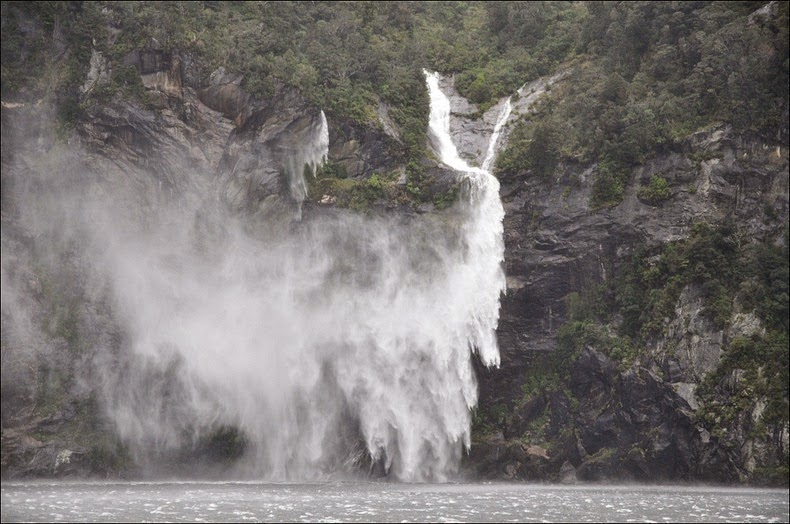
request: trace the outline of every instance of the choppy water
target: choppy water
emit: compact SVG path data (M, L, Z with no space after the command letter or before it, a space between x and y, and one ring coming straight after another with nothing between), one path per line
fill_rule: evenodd
M26 521L157 522L169 521L248 522L264 521L293 522L568 522L788 522L788 490L662 486L555 486L512 484L439 484L344 483L286 484L225 482L23 483L3 482L2 487L2 522Z

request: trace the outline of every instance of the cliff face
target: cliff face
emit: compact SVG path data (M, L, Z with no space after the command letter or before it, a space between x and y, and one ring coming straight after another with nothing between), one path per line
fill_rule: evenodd
M509 282L508 294L504 301L500 328L503 345L508 348L536 351L551 349L557 328L567 319L564 300L571 292L581 292L590 285L610 280L638 247L654 247L689 237L695 223L721 224L727 220L735 221L745 238L781 241L787 215L787 148L776 143L732 135L726 127L698 132L684 146L685 152L664 155L650 160L632 174L623 202L611 209L590 210L590 176L595 167L583 168L566 166L558 170L555 179L547 181L533 178L527 173L517 179L503 181L502 196L507 212L505 222L507 253L505 264ZM659 173L668 181L670 195L657 206L640 200L637 191ZM697 378L716 367L710 363L698 370L689 362L684 372ZM766 216L766 209L773 210L774 216ZM711 331L704 338L716 335Z
M695 132L674 151L655 156L631 173L621 204L605 209L591 209L592 180L597 166L560 165L549 179L527 172L502 180L502 197L505 208L507 296L503 297L499 333L502 366L498 371L480 370L481 410L488 413L469 461L471 470L491 478L590 480L606 479L743 481L786 482L788 443L787 418L772 423L761 420L766 399L758 395L740 404L737 416L712 423L711 408L729 402L744 371L724 366L735 338L765 335L765 327L737 290L726 298L728 312L716 322L704 313L711 303L702 281L684 283L664 317L654 319L661 327L638 340L627 356L609 357L616 338L579 341L581 351L561 357L565 376L534 386L544 372L547 353L556 352L563 326L577 319L580 306L598 310L584 319L611 334L624 326L623 312L612 306L624 289L621 283L636 257L651 254L650 263L656 264L663 250L691 238L699 224L732 225L732 243L784 245L788 215L788 150L786 140L737 135L724 125ZM645 189L656 176L667 182L658 202ZM459 116L456 133L474 135L474 127ZM470 113L465 104L458 104L458 113ZM722 381L711 395L710 382ZM705 399L699 392L707 378ZM473 143L474 137L463 137L462 142Z
M115 389L154 397L178 394L178 380L151 372L149 383L129 383L130 370L153 365L131 354L122 311L110 291L110 281L102 266L111 262L103 256L160 223L173 223L190 238L173 238L174 245L220 245L232 229L231 221L240 221L247 233L263 239L295 228L305 197L310 215L319 219L326 208L319 193L304 194L306 173L292 168L314 161L303 147L321 127L323 114L292 89L282 88L266 102L249 97L238 85L239 80L218 69L207 87L193 83L188 61L150 47L130 54L129 63L137 68L145 87L145 103L118 99L90 105L67 136L56 136L52 109L36 103L2 103L2 262L3 268L2 477L39 476L131 475L141 465L118 436L118 427L110 421L107 391ZM397 140L379 129L339 119L329 125L329 161L344 169L346 176L359 178L399 168ZM196 463L203 473L220 471L241 454L245 442L234 428L207 426L211 432L188 449L175 449L161 459L165 470L195 472ZM104 81L102 56L94 54L84 92L88 92Z
M736 291L722 320L706 314L711 295L699 281L681 281L667 314L623 357L611 352L616 343L601 336L585 339L577 351L557 352L562 326L577 319L573 298L607 304L618 291L635 257L647 252L648 264L656 264L666 248L694 237L697 223L734 223L739 242L783 245L788 218L787 141L739 135L722 125L697 132L672 151L655 156L631 173L622 203L607 209L590 208L594 166L562 165L547 179L524 173L502 180L508 292L503 299L498 333L502 364L498 370L478 369L481 423L466 464L472 474L488 478L565 480L632 479L647 480L778 481L765 471L787 468L788 418L766 419L767 396L758 393L743 400L731 417L711 408L726 404L749 385L743 367L723 366L735 340L766 333L764 324ZM289 162L320 124L321 113L294 90L281 87L270 100L255 100L239 87L240 79L217 69L207 86L197 83L188 58L169 55L154 46L131 54L127 63L137 68L146 89L146 103L116 101L91 106L65 142L52 134L46 107L4 103L2 111L3 338L2 461L4 477L135 473L134 461L103 413L99 397L108 380L122 382L124 366L144 366L125 357L126 341L106 287L88 278L103 247L94 237L66 236L57 224L102 217L74 207L84 193L143 224L172 219L161 209L188 209L196 219L187 229L197 236L221 242L226 230L211 230L202 216L228 212L256 236L293 228L305 195L295 192L304 173L289 172ZM329 115L329 163L349 180L362 182L382 173L406 187L399 131L380 104L377 125L365 126ZM238 457L244 444L232 428L222 427L189 448L165 457L173 468L192 461L221 472L224 463ZM476 108L455 94L453 134L462 154L480 163L500 105L476 119ZM309 188L304 216L319 220L344 195L321 183ZM527 112L548 83L562 81L561 75L529 85L514 102L514 117ZM453 175L426 160L423 168L434 176L437 195L453 186ZM100 55L93 55L84 93L102 84L104 66ZM415 212L390 194L373 197L378 206L410 215ZM617 311L598 322L604 331L617 331L627 320ZM127 387L175 395L177 391L159 390L169 377L154 384L131 384ZM645 190L656 176L666 182L657 196ZM98 361L120 370L109 379L97 370ZM56 209L42 223L35 209ZM544 361L555 353L564 361L547 367ZM543 373L558 377L553 382L536 379ZM74 248L86 242L93 246L89 253Z

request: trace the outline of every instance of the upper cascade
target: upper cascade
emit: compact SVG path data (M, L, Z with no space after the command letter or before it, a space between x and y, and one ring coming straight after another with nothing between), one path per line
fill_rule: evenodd
M486 156L482 165L482 170L489 172L491 171L491 167L495 159L496 147L498 141L502 130L509 117L512 110L511 97L508 97L504 104L496 122L490 141Z
M459 156L457 149L450 136L450 102L448 98L441 90L439 86L440 76L437 72L430 72L423 69L429 90L430 100L430 118L429 129L435 141L435 146L442 162L454 169L466 173L475 172L482 173L482 169L471 166Z
M510 98L504 105L492 135L483 168L472 167L461 158L450 135L450 100L439 88L440 74L423 70L429 90L430 102L430 131L436 143L441 160L450 167L465 174L465 180L469 183L470 215L467 226L467 264L474 266L475 284L479 289L470 320L473 329L470 338L470 345L475 348L486 366L499 366L500 358L495 332L499 317L499 299L506 289L506 281L502 266L504 258L503 226L504 212L499 195L499 181L487 170L493 159L497 140L510 113Z
M298 207L298 219L301 219L301 205L307 196L307 186L305 178L305 167L314 177L318 168L327 161L329 148L329 133L327 121L324 111L321 109L318 119L314 118L309 131L304 139L287 158L284 166L289 178L291 195Z
M512 111L511 96L506 99L499 114L489 141L484 160L481 168L470 166L459 154L450 134L450 117L451 113L450 100L441 90L439 84L441 78L440 73L423 70L429 90L431 102L430 123L430 129L436 151L439 155L442 162L456 170L468 173L489 173L495 159L496 147L503 129Z

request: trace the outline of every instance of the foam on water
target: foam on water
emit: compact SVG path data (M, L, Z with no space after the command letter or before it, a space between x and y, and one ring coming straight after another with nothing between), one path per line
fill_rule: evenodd
M507 484L487 484L407 485L394 483L272 484L240 483L148 483L122 484L90 483L24 484L4 481L2 491L2 522L90 521L95 522L137 521L153 522L206 520L210 521L357 522L383 521L392 522L555 522L788 522L788 491L783 489L713 488L678 486L564 486Z

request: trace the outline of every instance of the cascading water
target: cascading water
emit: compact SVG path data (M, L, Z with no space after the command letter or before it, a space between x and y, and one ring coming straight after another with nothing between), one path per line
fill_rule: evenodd
M460 157L450 135L450 100L439 88L440 74L423 70L429 90L430 102L430 132L433 136L442 162L464 174L470 186L470 217L467 227L467 240L470 252L470 259L486 288L480 288L482 307L473 316L479 324L474 343L485 365L499 365L499 354L494 332L498 322L500 294L506 291L506 283L501 264L504 259L503 226L504 211L499 196L499 181L486 170L493 159L497 140L510 112L510 98L505 104L491 136L487 157L482 169L470 166Z
M442 162L455 170L465 173L477 173L484 172L479 168L470 166L459 155L456 147L452 140L450 133L450 118L451 108L449 99L444 95L439 86L440 77L439 73L423 70L429 91L430 101L430 108L429 131L434 141L435 148Z
M309 170L310 176L314 176L318 168L325 163L328 157L329 145L329 134L327 121L324 111L321 110L318 118L311 122L310 132L305 140L300 141L291 153L285 158L284 168L288 176L291 196L297 205L297 219L301 219L301 206L307 195L307 184L305 178L305 169Z
M245 442L245 455L231 474L270 479L313 479L343 469L363 451L384 466L393 477L406 481L444 480L456 472L465 448L470 448L471 409L478 401L471 351L477 351L486 366L500 363L496 339L500 295L504 291L502 210L496 179L482 169L469 167L459 158L448 133L449 102L438 88L438 75L429 74L432 134L441 145L442 160L464 174L466 197L444 214L374 217L333 210L284 230L257 222L255 227L218 204L210 184L193 184L188 198L175 193L166 205L150 204L142 214L136 206L118 206L118 202L150 201L136 193L136 186L106 185L95 191L58 192L46 200L38 193L30 193L31 228L44 224L59 227L84 240L86 271L83 276L101 307L96 340L108 346L93 348L95 376L102 377L103 404L138 463L156 468L168 453L179 453L218 428L236 427ZM294 201L304 199L304 166L314 170L326 157L328 138L326 118L321 114L298 124L305 144L288 146ZM61 221L33 215L43 208Z
M490 172L491 167L495 158L496 146L502 131L502 129L509 117L512 109L511 100L509 96L506 100L498 117L491 137L489 142L489 146L482 167L484 171Z

